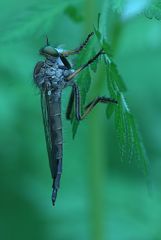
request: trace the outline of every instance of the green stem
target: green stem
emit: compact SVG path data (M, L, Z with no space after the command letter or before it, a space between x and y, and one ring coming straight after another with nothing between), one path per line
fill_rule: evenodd
M102 143L102 135L103 131L100 126L102 117L100 118L98 113L99 107L94 112L93 118L89 118L90 123L87 122L89 140L88 155L89 156L88 161L88 186L90 213L91 239L94 240L105 240L104 223L104 208L103 199L104 199L103 195L104 177L103 154L104 151ZM97 21L97 14L98 14L97 10L98 8L96 0L84 0L85 6L84 5L85 12L85 33L87 34L92 30L93 26ZM103 73L102 68L99 68L97 78L95 81L94 87L92 87L92 93L98 93L98 88L102 88L102 84L100 82L100 78L103 82Z
M99 108L95 109L95 110L92 118L88 117L90 122L87 127L88 127L89 144L88 157L89 155L88 162L88 191L90 198L89 207L90 205L90 212L91 234L91 240L105 240L105 236L104 219L105 221L104 207L105 207L103 199L104 199L104 169L103 159L104 145L102 144L103 130L101 127L103 124L102 118L100 116L99 112ZM92 0L84 0L85 6L84 5L85 12L85 32L88 33L90 32L92 28L94 23L96 23L97 19L97 9L96 1ZM92 87L92 93L98 93L98 88L102 88L102 82L104 79L104 73L101 67L99 69L97 77L97 80L95 79L94 87ZM117 24L113 24L111 31L112 31L112 35L113 47L116 48L117 46L117 38L118 34L116 30L120 30L121 32L121 27L118 19ZM104 10L104 15L105 13L108 17L107 12L110 10L106 9L108 10ZM110 2L105 2L107 7ZM106 23L104 23L104 27L107 27ZM103 30L107 33L107 28Z
M89 151L88 157L89 155L88 162L88 178L89 188L88 190L90 198L90 202L89 203L90 207L91 229L91 239L94 240L103 240L105 239L104 234L104 203L103 205L104 201L103 202L104 196L104 174L103 153L104 151L102 143L102 138L103 130L101 126L103 126L102 118L100 116L99 112L99 108L97 108L94 112L89 118L90 123L88 124L89 148L88 153ZM98 88L102 88L99 80L102 79L103 81L103 75L102 68L98 70L97 80L95 86L92 90L93 92L98 93Z
M89 170L89 178L88 182L89 182L90 204L91 229L92 231L91 239L94 240L103 240L104 238L104 215L103 192L104 176L102 156L101 133L100 129L98 125L98 117L94 117L93 119L92 117L92 125L90 121L89 127L90 145L90 147L88 164Z

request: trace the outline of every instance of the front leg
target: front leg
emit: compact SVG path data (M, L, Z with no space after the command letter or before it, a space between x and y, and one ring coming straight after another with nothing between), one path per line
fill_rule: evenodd
M88 114L99 102L102 103L113 103L117 104L117 101L113 99L105 97L98 97L91 101L85 108L85 110L83 114L81 114L81 105L80 92L78 87L76 83L73 83L73 91L72 91L73 93L75 109L75 115L77 120L79 121L84 119Z
M78 54L79 52L85 48L91 38L94 34L92 31L87 37L85 41L77 48L73 50L65 51L64 51L60 54L65 57L68 57L70 55Z
M70 75L65 79L68 81L69 81L75 77L84 69L94 62L100 55L105 54L105 53L103 49L99 49L101 50L92 58L86 63L84 64Z

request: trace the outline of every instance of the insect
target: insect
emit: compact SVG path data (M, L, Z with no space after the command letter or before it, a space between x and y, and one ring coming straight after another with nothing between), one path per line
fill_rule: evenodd
M41 106L42 110L46 141L47 148L50 168L53 181L52 188L52 202L54 206L59 188L62 171L63 145L62 127L61 114L61 97L63 89L69 86L72 88L71 94L67 108L66 114L66 118L69 119L71 118L71 112L74 104L74 110L76 118L79 121L84 119L91 110L95 107L97 103L117 103L117 101L113 99L105 97L97 97L93 100L86 106L83 114L81 114L80 97L80 92L77 83L73 80L80 72L95 61L100 55L105 53L102 48L93 58L91 58L88 62L81 66L76 70L72 69L70 62L66 58L71 55L78 54L87 44L93 35L95 33L91 32L87 37L85 41L76 49L67 51L62 49L52 47L49 43L48 38L45 46L40 49L40 54L45 57L45 61L39 61L35 66L33 75L34 81L36 85L40 90L41 94Z

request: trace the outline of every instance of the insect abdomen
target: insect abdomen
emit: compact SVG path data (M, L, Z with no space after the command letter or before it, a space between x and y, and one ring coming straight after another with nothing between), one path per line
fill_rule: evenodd
M61 111L61 103L60 99L57 101L51 96L49 100L49 105L48 114L49 118L50 134L51 145L52 147L51 152L52 156L50 160L50 167L53 180L53 190L52 197L53 205L55 202L57 193L58 187L59 189L61 175L62 171L62 167L63 147L63 143L62 130Z

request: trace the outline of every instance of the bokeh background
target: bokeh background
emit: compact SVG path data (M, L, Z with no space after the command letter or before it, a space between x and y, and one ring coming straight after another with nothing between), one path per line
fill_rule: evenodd
M0 5L1 12L0 19L1 42L0 49L0 239L5 240L35 239L44 240L85 240L161 240L161 234L161 134L161 99L160 95L161 83L161 22L155 18L151 19L147 18L144 10L149 1L92 0L68 1L45 0L35 1L29 0L25 2L18 0L1 0ZM99 11L107 17L103 27L107 32L107 37L113 48L115 61L122 76L128 88L126 95L131 110L136 120L150 163L150 187L147 186L145 177L133 162L128 163L121 160L118 142L113 119L106 120L105 107L100 105L80 124L76 137L72 139L71 123L67 122L64 114L71 89L64 90L62 109L64 133L64 147L63 174L56 204L53 209L51 202L51 179L46 149L40 104L40 95L33 83L32 74L35 63L42 58L38 54L38 50L44 45L46 33L51 43L56 46L61 44L68 49L72 49L79 45L88 33L93 30L93 26L97 21ZM108 95L105 80L102 73L102 79L94 78L88 96L88 100L97 95Z

